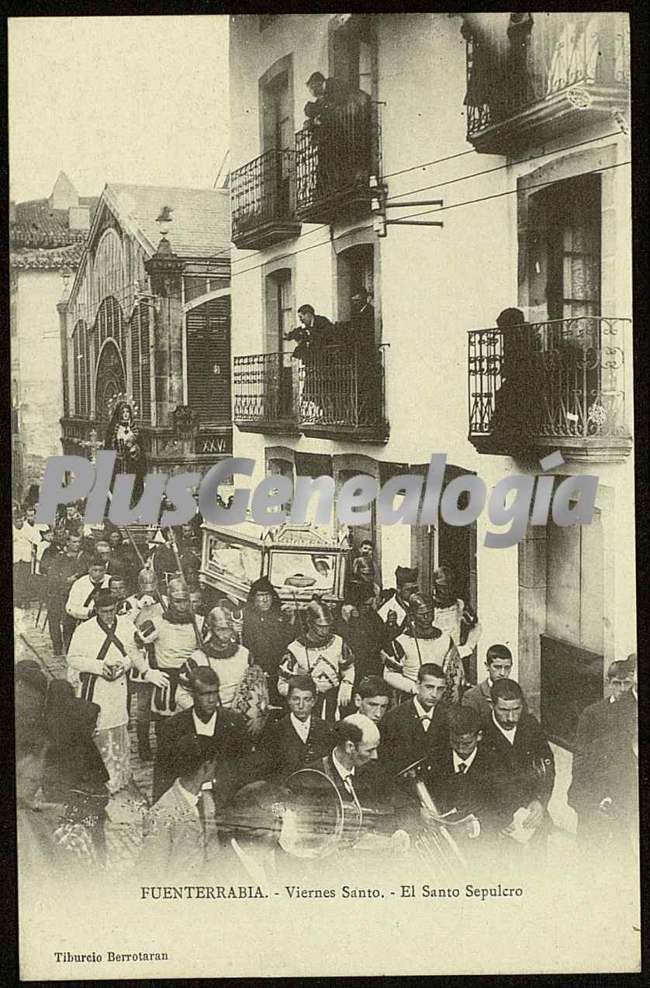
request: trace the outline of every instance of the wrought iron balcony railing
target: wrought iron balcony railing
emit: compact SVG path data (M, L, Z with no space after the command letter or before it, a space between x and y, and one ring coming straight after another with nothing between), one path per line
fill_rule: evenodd
M580 316L537 324L525 324L504 330L495 328L471 331L469 335L469 438L480 452L511 454L531 453L541 447L560 448L574 459L618 460L625 457L632 446L626 419L625 382L625 338L631 321L626 319Z
M321 121L296 132L296 178L297 214L303 220L308 222L331 223L337 216L369 210L370 205L370 177L379 175L381 169L379 105L360 92L328 111Z
M386 442L388 438L388 425L385 414L385 386L384 346L332 345L311 352L305 361L300 363L299 380L299 419L301 431L306 434L335 438L345 435L359 440Z
M234 245L244 249L259 249L296 236L300 230L300 223L295 216L295 181L294 152L290 150L269 150L232 173L230 178L231 198L232 238Z
M508 15L472 15L465 25L464 33L467 40L467 136L478 150L490 153L503 153L532 138L553 135L574 124L577 114L610 112L625 103L629 87L629 40L626 14L610 12L596 13L572 12L568 13L537 13L508 27Z
M294 361L289 353L275 353L234 356L234 422L242 431L297 432L297 413L298 361Z
M384 347L345 345L329 345L309 352L301 359L294 359L291 355L278 353L238 356L234 357L234 421L240 430L273 433L299 433L326 438L348 438L363 442L386 442L388 437L384 398Z

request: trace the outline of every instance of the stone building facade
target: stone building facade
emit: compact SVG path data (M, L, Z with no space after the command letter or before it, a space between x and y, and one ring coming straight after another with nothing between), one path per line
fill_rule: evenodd
M468 527L365 524L351 531L353 542L372 537L384 587L393 585L395 565L417 565L426 592L436 566L451 566L459 594L477 609L484 629L474 666L480 677L486 649L492 642L507 642L515 656L515 673L551 735L569 741L580 708L602 694L606 665L635 649L634 555L628 22L622 14L429 14L323 15L236 15L231 20L231 177L233 256L233 346L235 453L256 459L259 474L332 475L339 486L357 472L383 481L397 473L422 472L433 452L447 453L446 485L461 473L477 473L489 488L505 476L540 474L539 459L558 449L565 463L549 471L559 481L568 474L598 474L597 516L590 527L531 526L520 544L502 550L485 547L486 514ZM343 357L331 355L315 370L322 401L307 400L303 369L282 334L297 323L297 308L307 302L349 334ZM498 314L517 308L532 328L527 338L535 355L525 392L540 414L529 431L516 428L520 410L505 389L508 339L496 324ZM373 402L364 401L362 350L355 352L353 297L365 288L372 304ZM320 129L306 81L316 70L326 78L336 106ZM510 428L496 435L497 409Z
M91 456L100 448L117 394L124 395L133 406L150 470L168 472L202 470L231 453L229 204L227 191L107 184L103 191L74 282L59 304L64 385L62 427L63 452Z

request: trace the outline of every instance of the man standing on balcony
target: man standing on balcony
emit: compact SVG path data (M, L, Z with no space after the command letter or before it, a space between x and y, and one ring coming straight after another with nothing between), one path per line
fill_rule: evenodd
M351 298L351 335L350 342L356 358L359 416L362 423L372 424L380 414L380 369L378 361L378 353L375 347L375 312L370 300L370 295L365 287L360 286Z
M319 375L318 354L325 345L334 341L335 329L328 317L316 314L312 304L304 304L297 310L301 325L282 336L286 340L296 339L298 343L292 355L302 361L304 378L301 396L301 414L309 417L314 414L314 409L307 406L321 405L318 397L322 397L323 373Z

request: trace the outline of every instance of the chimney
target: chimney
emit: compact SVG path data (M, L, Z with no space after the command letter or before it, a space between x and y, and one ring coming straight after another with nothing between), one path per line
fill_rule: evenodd
M70 231L79 231L88 232L90 224L90 211L88 206L71 206L68 213L69 227Z
M15 201L11 200L10 199L9 218L9 222L12 226L16 221L16 205Z

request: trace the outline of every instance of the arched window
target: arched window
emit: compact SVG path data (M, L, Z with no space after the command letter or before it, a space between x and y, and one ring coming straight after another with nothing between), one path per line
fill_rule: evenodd
M124 322L121 307L115 297L110 296L103 299L99 308L95 322L95 331L97 335L97 351L109 337L114 339L120 351L124 357Z
M372 244L357 244L337 253L337 289L338 293L337 306L338 317L340 321L348 321L352 314L352 297L361 289L365 289L373 302L374 289L374 253Z
M123 253L121 240L115 229L109 228L103 234L97 246L93 265L94 275L95 298L100 302L110 296L115 295L119 297L123 291L125 283L123 268Z
M186 317L187 400L190 407L197 413L200 424L229 422L231 416L230 323L230 296L224 296L206 302L188 311Z

